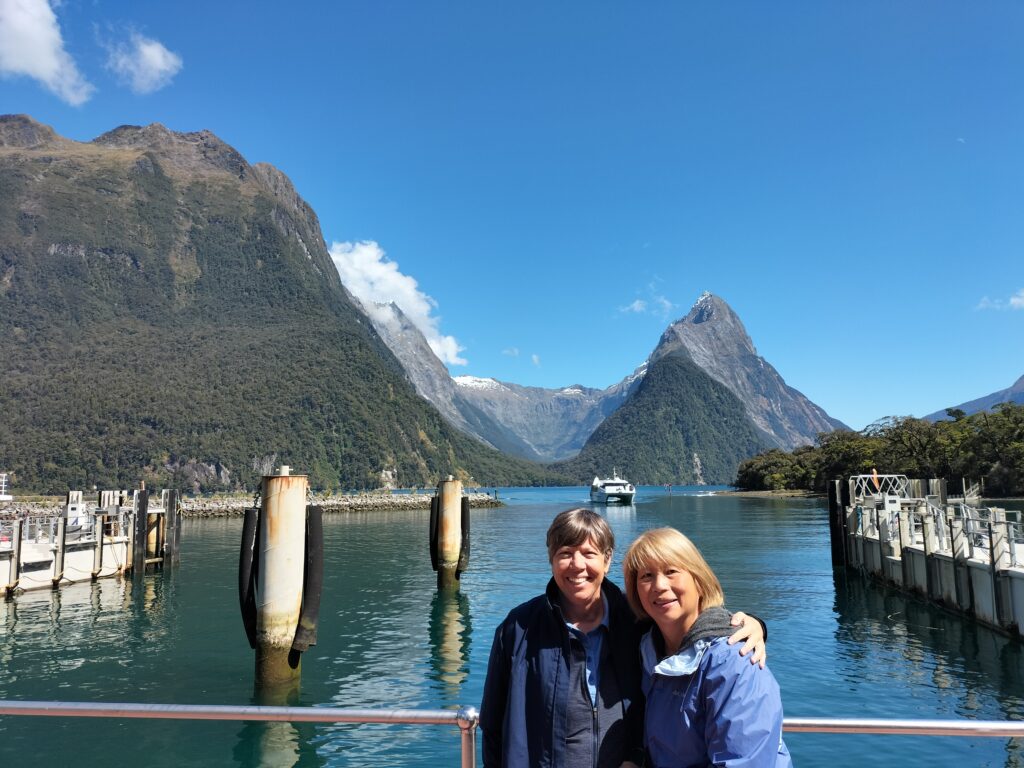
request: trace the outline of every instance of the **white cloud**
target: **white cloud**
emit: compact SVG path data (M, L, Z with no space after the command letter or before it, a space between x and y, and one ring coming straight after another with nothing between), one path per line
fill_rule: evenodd
M79 106L88 100L95 89L79 71L74 61L65 49L58 21L48 0L0 0L0 76L27 76L36 80L68 104Z
M654 291L653 283L648 289L648 299L638 298L628 305L619 308L619 313L649 314L665 320L669 317L675 305L664 296Z
M168 49L160 42L132 31L129 41L107 46L108 52L107 68L114 72L136 94L147 94L152 93L168 85L183 66L181 57Z
M535 353L531 355L531 360L534 366L540 367L540 356Z
M359 243L333 242L330 253L341 278L347 289L367 307L380 303L394 302L408 318L424 335L431 348L441 361L455 365L467 365L467 360L459 356L464 349L454 337L442 335L439 329L440 318L433 314L437 307L436 301L420 290L415 279L400 272L398 264L388 259L385 253L375 241L364 241Z
M1024 287L1007 299L998 298L994 299L984 296L975 307L976 310L1024 310Z
M507 356L516 357L520 356L520 350L515 347L510 347L502 350L502 354Z

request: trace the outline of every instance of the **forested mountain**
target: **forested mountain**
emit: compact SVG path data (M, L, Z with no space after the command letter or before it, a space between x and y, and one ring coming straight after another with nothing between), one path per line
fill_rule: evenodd
M589 482L595 475L606 476L614 468L634 483L730 484L740 461L766 448L768 443L751 422L740 400L723 385L713 379L684 354L667 354L651 364L633 395L598 427L576 458L552 466L581 482Z
M555 480L545 469L504 456L461 434L415 393L398 363L345 290L327 253L317 218L283 174L267 164L252 165L210 132L176 133L156 124L145 127L123 126L87 143L71 142L25 116L0 116L0 393L0 469L11 472L19 489L61 492L70 487L135 485L140 479L187 488L248 487L275 462L308 472L315 487L374 487L384 469L396 471L400 485L432 484L449 471L484 483L515 484Z

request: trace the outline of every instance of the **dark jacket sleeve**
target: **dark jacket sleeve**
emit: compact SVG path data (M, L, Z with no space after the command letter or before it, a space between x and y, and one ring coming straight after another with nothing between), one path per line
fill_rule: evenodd
M631 703L625 715L626 743L624 758L640 766L645 765L644 733L646 701L640 683L642 674L641 665L640 642L646 629L646 624L634 622L630 628L627 644L631 664L630 675L633 682L631 693Z
M510 664L510 649L505 649L504 634L506 622L503 622L496 630L492 644L485 681L479 721L482 733L482 759L484 768L500 768L502 761L503 732L508 695Z

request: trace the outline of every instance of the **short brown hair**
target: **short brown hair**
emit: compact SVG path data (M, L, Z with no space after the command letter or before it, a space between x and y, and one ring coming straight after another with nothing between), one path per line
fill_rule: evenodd
M564 546L576 547L590 539L606 557L610 557L614 549L614 536L605 519L592 510L584 508L576 508L561 512L553 520L547 532L546 540L549 562L553 560L556 552Z
M648 617L640 602L637 589L637 580L640 572L653 565L661 567L671 566L687 571L695 581L699 594L698 610L702 611L710 607L724 605L724 595L719 581L695 545L684 535L675 529L666 527L647 531L642 534L632 543L623 560L623 569L627 598L634 612L640 618Z

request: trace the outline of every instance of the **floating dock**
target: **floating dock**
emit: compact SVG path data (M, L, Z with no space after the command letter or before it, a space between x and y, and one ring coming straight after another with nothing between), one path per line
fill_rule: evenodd
M829 508L833 566L856 571L976 620L1009 635L1024 635L1024 529L1019 512L979 504L965 487L964 497L947 497L945 480L910 480L906 476L873 474L832 481L829 488Z
M148 490L131 491L99 491L96 504L85 503L82 491L70 491L61 512L44 515L18 514L0 519L0 586L8 599L17 592L45 588L57 589L64 584L132 573L141 574L147 570L162 569L165 563L176 564L180 557L180 502L177 490L161 491L159 506L151 504Z

